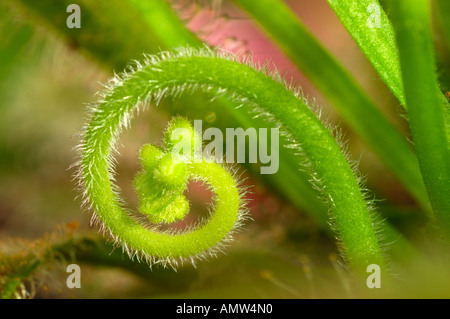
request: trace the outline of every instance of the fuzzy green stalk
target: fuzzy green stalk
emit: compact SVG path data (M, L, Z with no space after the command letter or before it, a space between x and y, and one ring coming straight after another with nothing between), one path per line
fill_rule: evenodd
M426 0L395 0L388 3L396 33L400 55L400 59L411 130L421 171L431 204L438 222L448 237L450 233L450 154L446 123L446 112L437 81L431 31L430 3Z
M144 145L139 153L143 170L136 175L134 182L140 200L139 211L148 217L149 221L155 224L170 224L184 218L189 211L189 204L183 193L186 189L189 180L201 181L208 186L215 195L214 211L205 223L201 223L192 229L183 232L159 231L155 228L145 227L124 211L110 181L111 168L107 166L111 143L115 140L109 127L91 126L100 118L105 119L105 125L119 125L122 111L133 111L130 109L114 110L114 106L106 102L100 104L87 130L83 150L82 171L86 192L99 219L117 241L123 244L126 251L132 255L136 254L151 262L161 262L175 267L179 261L190 259L193 263L195 258L202 257L208 253L214 254L216 249L228 240L230 235L240 224L243 216L241 195L234 177L222 166L214 162L208 162L202 157L194 160L193 148L201 141L187 120L178 117L172 120L167 131L165 140L166 148L162 149L150 144ZM182 142L196 140L195 144L190 142L187 158L175 151L174 145L178 145L171 134L178 129L182 129ZM109 108L107 112L103 112L102 106ZM116 107L120 106L120 101Z
M115 83L104 94L100 102L92 111L92 118L86 129L82 147L81 174L86 196L100 219L117 239L133 250L152 256L166 258L194 256L211 247L219 236L208 231L214 227L227 232L233 218L225 217L231 206L235 205L237 190L229 186L222 189L220 185L231 185L233 179L222 174L219 168L202 165L191 168L198 174L206 177L216 191L218 205L214 214L220 216L210 222L213 226L177 236L157 233L141 227L120 207L118 195L114 192L110 182L112 178L111 151L122 126L127 126L131 116L141 102L157 102L164 96L178 96L184 92L202 91L224 96L243 103L247 103L260 109L262 114L268 114L302 151L310 162L321 184L340 237L342 245L351 267L359 273L365 272L367 266L374 263L384 267L385 263L370 214L370 204L366 201L352 170L340 148L330 133L315 115L296 94L286 88L284 84L261 71L236 61L237 57L230 55L220 55L209 50L183 49L174 54L165 52L159 56L148 56L146 62L138 65L134 71L115 79Z

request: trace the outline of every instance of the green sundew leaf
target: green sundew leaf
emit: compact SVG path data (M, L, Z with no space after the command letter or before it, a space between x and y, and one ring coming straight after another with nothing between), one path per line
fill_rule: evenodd
M66 8L70 1L59 1L45 0L41 1L19 0L22 5L36 14L74 46L94 58L108 70L112 69L121 70L133 59L140 59L143 53L157 53L161 49L169 49L183 45L198 46L200 42L182 23L170 9L167 3L161 0L141 1L129 1L113 0L106 2L81 0L77 2L81 8L82 29L67 29L66 22L67 15ZM319 193L311 187L308 181L309 177L306 173L299 171L299 166L294 156L290 150L280 147L280 168L276 174L260 176L259 168L248 164L247 168L267 185L302 210L306 210L322 228L328 229L326 207L319 198ZM217 120L212 124L221 129L229 127L257 128L264 127L272 127L274 124L260 118L256 118L235 108L234 104L220 98L210 102L210 97L184 95L177 101L164 101L168 106L160 109L174 114L179 114L192 119L203 119L206 112L215 114ZM280 146L289 144L282 136L280 140Z
M276 174L270 175L265 175L262 179L267 181L269 185L273 185L271 188L281 194L298 207L306 210L322 228L328 229L327 218L327 210L325 205L318 199L320 195L316 190L312 189L308 180L310 177L304 172L299 170L298 163L290 152L283 147L280 150L280 157L279 170ZM146 1L134 0L129 0L140 12L143 16L147 24L151 29L165 45L166 49L184 45L197 46L203 45L201 41L194 35L186 29L170 7L165 1L157 0ZM269 127L273 125L264 119L254 118L239 110L236 110L234 105L225 99L220 99L212 105L211 109L220 120L213 124L220 128L225 129L237 124L246 129L251 127L258 128ZM176 109L176 112L194 118L205 111L203 107L197 110L188 110L184 107ZM260 167L246 165L255 175L259 175L258 171ZM226 113L232 114L232 118L224 121L221 119L226 118ZM281 138L281 145L286 145L289 143L283 138ZM200 103L201 106L205 105Z
M133 59L140 58L143 52L156 53L158 48L165 49L187 43L196 46L197 42L189 31L180 31L180 23L175 21L176 25L167 28L165 33L154 29L173 21L173 15L167 12L159 15L159 23L153 23L149 16L142 16L153 13L145 9L141 12L134 7L130 8L129 2L112 0L105 3L82 0L77 3L81 6L82 14L82 31L77 29L71 30L66 27L65 20L67 16L66 9L70 1L61 1L57 3L49 0L38 1L24 0L18 0L26 9L30 9L48 25L58 32L67 41L82 51L87 53L107 69L121 69ZM291 151L280 147L280 166L277 174L260 176L258 172L253 175L262 178L270 189L280 194L302 210L306 210L322 228L328 231L327 212L326 206L319 198L319 193L313 189L308 181L310 177L307 173L300 171L296 158ZM193 119L204 117L206 104L209 112L214 113L217 119L212 125L223 129L227 127L241 127L245 129L251 127L270 127L274 125L262 118L256 118L234 107L231 103L219 99L213 102L201 97L183 96L178 100L168 103L167 108L159 108L174 114L180 114ZM280 146L290 143L280 136ZM170 34L176 30L185 36L185 40L178 35ZM247 167L254 172L259 169L253 165ZM162 17L168 17L169 21L161 21ZM160 39L159 35L163 35L166 39ZM158 6L164 8L164 3ZM133 5L140 5L137 1ZM171 39L177 39L178 43Z
M367 95L348 72L315 38L284 3L278 0L260 0L257 6L252 0L233 0L251 14L262 27L311 81L330 100L353 130L360 135L382 160L393 173L413 195L428 213L429 205L416 157L404 138L382 114L377 108L375 104Z
M298 164L292 154L283 147L280 151L280 159L279 170L276 174L259 177L269 184L273 190L281 194L298 207L307 211L322 228L328 229L327 220L327 210L325 205L318 199L320 195L316 190L312 189L308 181L309 175L299 170ZM187 44L191 46L199 46L204 45L198 38L185 28L165 1L158 0L147 1L129 0L140 12L143 16L147 24L164 44L164 48L172 48ZM218 99L217 103L206 102L195 103L202 107L198 109L187 109L184 102L181 108L172 108L171 113L177 113L182 114L191 118L195 118L204 112L204 104L208 103L210 108L220 120L213 124L224 130L228 127L239 125L246 129L251 127L258 128L269 127L273 125L264 119L253 118L245 113L235 109L235 105L224 99ZM246 165L254 175L259 176L259 167L250 165ZM281 138L281 145L287 145L288 142ZM231 114L233 116L227 120L227 114Z
M403 90L397 46L395 42L395 36L393 28L386 14L380 5L377 0L348 0L344 1L336 0L327 0L330 6L334 11L339 19L383 80L404 107L406 106Z
M450 237L450 154L446 123L446 113L445 106L442 102L442 94L438 88L431 31L431 16L430 2L426 0L399 0L388 2L394 25L400 54L400 58L411 130L421 171L434 212L441 227Z
M85 130L79 171L82 184L85 188L85 195L106 227L128 248L149 258L157 258L170 264L176 258L194 258L210 252L226 235L240 216L236 211L239 203L239 196L233 188L236 183L221 167L202 163L189 165L192 174L210 184L217 198L213 213L207 223L191 232L176 234L161 233L156 230L145 228L123 211L109 179L110 171L109 163L113 161L110 149L121 128L139 106L138 101L146 101L165 94L177 96L187 89L191 92L198 90L215 94L221 92L250 106L261 109L261 113L279 123L280 128L297 143L296 149L304 152L297 157L308 160L322 187L322 192L328 204L350 265L358 273L364 273L368 264L375 263L383 267L385 263L370 213L370 203L366 201L351 167L335 139L305 103L296 93L288 90L282 83L249 65L236 62L236 56L221 55L209 50L197 50L188 48L171 54L165 52L159 56L151 56L133 71L114 81L120 85L111 86L91 112L92 116Z

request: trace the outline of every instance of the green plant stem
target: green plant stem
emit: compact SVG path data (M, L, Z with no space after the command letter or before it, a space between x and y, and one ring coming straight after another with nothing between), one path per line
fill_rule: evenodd
M34 14L31 18L38 15L43 21L76 48L96 60L108 73L110 69L121 70L133 59L140 59L143 53L156 54L159 49L169 50L176 47L188 45L196 47L201 43L198 38L187 29L182 22L170 8L167 2L162 0L137 1L110 0L106 2L82 0L76 2L81 6L82 14L82 31L67 28L63 22L62 16L68 4L73 3L68 0L61 1L45 0L38 1L28 0L17 1ZM276 174L260 176L258 167L254 165L245 165L255 178L260 179L274 191L285 198L302 211L306 211L325 232L329 230L327 219L327 208L319 198L320 194L308 182L309 176L300 170L293 153L284 147L280 147L280 169ZM204 105L208 105L209 112L214 113L218 120L212 123L216 127L224 130L228 127L258 128L263 127L270 127L274 124L261 118L254 118L252 115L235 108L235 105L223 99L217 99L211 102L209 97L184 95L175 101L168 100L163 102L165 107L160 110L194 119L202 119L205 115ZM284 139L280 136L280 145L288 145ZM130 39L140 39L134 42Z
M105 70L123 69L129 61L140 57L143 52L156 53L158 47L169 49L168 45L178 46L182 44L196 45L199 41L192 38L192 33L180 30L183 26L182 22L174 19L172 13L158 14L159 18L158 23L154 23L146 14L156 14L155 11L140 11L136 9L140 2L131 3L122 1L112 0L106 3L98 2L93 3L83 0L76 2L82 7L82 31L69 29L62 22L66 16L65 9L70 1L61 1L43 0L39 1L21 0L13 4L20 3L27 13L31 11L34 15L24 14L28 21L38 18L55 31L66 41L73 44L74 48L86 53L100 63ZM298 170L297 160L290 150L280 147L280 167L278 173L271 175L258 176L263 177L272 190L280 194L296 206L313 217L320 227L328 232L329 228L327 220L327 206L318 198L320 194L310 186L307 173ZM232 104L222 100L211 102L196 96L194 99L186 95L175 101L167 101L161 110L167 110L173 114L182 114L190 118L197 118L204 115L204 110L202 106L208 103L211 112L215 113L219 120L213 123L216 127L223 128L239 125L244 128L255 127L267 127L273 124L261 118L255 118L240 109L235 109ZM405 239L393 241L392 252L398 251L403 253L405 245L409 245ZM168 27L165 33L154 29L172 23L177 25ZM396 239L400 236L394 228L390 227L392 231L392 238ZM186 38L181 38L172 32L183 34ZM280 136L280 146L286 144ZM157 6L166 9L167 5L163 4ZM139 38L139 41L129 41L134 38ZM393 247L400 247L396 251ZM179 43L172 39L178 39Z
M313 189L308 181L309 177L308 175L299 170L295 157L284 147L280 149L280 170L275 174L261 176L260 174L255 175L262 179L269 180L269 185L273 185L272 190L281 194L298 207L306 210L309 214L318 224L323 229L328 230L326 206L317 200L320 195ZM160 0L141 1L139 0L129 0L132 5L139 9L140 13L149 27L155 35L162 43L164 48L169 49L187 45L197 47L204 45L197 37L188 30L175 14L170 6L167 2ZM219 127L224 129L231 126L235 123L240 125L245 129L250 127L257 128L271 126L271 123L262 119L254 119L246 113L239 110L235 109L233 104L223 99L219 99L216 104L215 110L216 116L222 119L227 118L226 113L231 113L235 122L225 121ZM203 111L191 112L184 107L176 111L189 117L193 118ZM254 171L255 167L250 165L246 165L250 171ZM288 144L281 138L281 145ZM260 169L256 166L256 170Z
M120 207L119 201L110 184L110 169L107 164L110 159L110 148L120 128L133 112L139 102L146 101L150 98L160 99L164 94L180 94L183 90L198 89L208 92L226 92L232 96L256 105L273 116L301 148L311 162L320 179L333 214L345 252L353 269L362 274L368 265L374 263L384 267L384 260L368 210L368 206L350 167L341 151L340 147L322 124L303 102L281 84L262 73L242 64L205 52L182 51L176 56L166 55L161 58L150 57L145 66L117 81L118 85L112 88L110 93L106 93L94 112L86 132L82 150L81 172L87 195L100 218L115 236L119 237L128 246L149 255L157 254L165 256L192 255L196 251L186 249L185 244L192 241L188 240L198 235L194 232L180 239L155 233L138 226ZM207 247L210 243L202 243L206 238L198 237L200 247Z
M373 102L355 81L345 68L320 44L284 3L278 0L260 0L257 6L252 0L233 0L251 14L262 27L319 90L330 100L353 130L359 134L383 161L390 170L394 174L419 202L424 209L428 212L429 203L420 173L416 157L405 140L380 112Z
M430 3L426 0L396 0L388 3L396 33L407 103L411 130L424 182L427 189L429 198L439 224L448 236L450 233L450 166L449 143L447 137L445 120L446 116L437 82L431 33L430 14Z
M158 23L154 23L150 16L156 14L156 10L137 10L139 5L145 6L142 1L128 2L113 0L106 3L98 2L93 3L81 0L77 3L81 6L83 13L83 23L82 32L66 28L61 22L61 14L70 2L69 0L56 2L49 0L34 1L26 0L20 0L19 3L36 14L49 26L70 43L77 43L75 47L87 53L102 65L105 70L118 69L123 69L129 61L140 57L142 52L156 53L158 47L167 49L184 44L196 46L198 42L189 31L179 29L184 27L181 21L175 19L172 13L158 13ZM275 174L262 176L258 173L253 175L262 179L270 189L284 197L302 211L306 211L324 231L331 233L328 222L328 211L327 207L320 198L320 193L312 188L308 180L310 176L304 171L299 171L297 160L292 151L280 146L280 170ZM214 122L214 126L221 128L241 126L245 129L251 127L270 127L272 123L262 118L256 118L241 109L235 109L233 104L221 99L212 102L197 96L193 98L188 95L184 95L175 101L165 101L165 107L159 110L166 110L172 114L181 114L189 118L203 118L205 112L203 106L208 104L210 111L215 113L219 120ZM406 240L394 240L392 252L405 250L401 247L408 244ZM154 4L159 1L154 0L150 3L165 10L168 4ZM166 28L165 32L154 30L170 23L176 24ZM281 136L279 146L291 144ZM393 232L391 237L396 238L400 236L394 228L390 227ZM254 165L247 165L250 171L255 170ZM183 39L173 32L184 34ZM139 38L139 41L129 41L134 38ZM121 23L125 19L128 23ZM104 35L97 38L97 34ZM395 251L394 246L400 248Z

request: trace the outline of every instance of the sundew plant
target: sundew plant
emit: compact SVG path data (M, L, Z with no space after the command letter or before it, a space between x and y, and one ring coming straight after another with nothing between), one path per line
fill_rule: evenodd
M8 0L0 5L0 66L5 74L0 82L2 122L0 146L5 204L1 204L0 236L0 296L4 298L130 297L161 298L271 298L450 297L449 249L450 233L450 4L447 0L327 0L310 2L277 0L183 1L150 0L102 1ZM327 30L329 39L318 39L317 30ZM320 17L329 23L312 22L308 15ZM330 50L333 40L346 48ZM332 40L334 27L341 36ZM120 283L122 289L115 291L113 283Z

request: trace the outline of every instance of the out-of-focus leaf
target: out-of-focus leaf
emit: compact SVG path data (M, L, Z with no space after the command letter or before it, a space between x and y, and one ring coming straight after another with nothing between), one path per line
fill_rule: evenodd
M397 47L395 41L395 36L393 28L386 14L379 4L377 0L364 0L360 1L352 0L346 1L328 0L329 4L336 14L340 21L350 34L384 81L403 106L406 106L401 78L400 66Z
M343 118L379 157L391 171L415 197L425 210L429 212L429 205L428 201L416 158L411 148L391 123L382 114L371 99L356 82L346 69L327 51L307 29L290 9L281 0L260 0L256 6L251 0L233 0L247 11L271 37L317 88L319 88L326 98L332 102Z
M188 45L193 46L203 45L177 18L166 2L161 0L142 1L121 1L115 0L104 2L78 1L81 8L82 29L67 29L66 22L67 15L66 9L70 1L60 1L44 0L39 2L27 0L18 0L27 10L32 12L59 33L68 42L97 60L106 68L110 69L121 70L134 59L141 60L143 53L156 54L161 49L171 49L175 47ZM255 176L267 182L268 187L290 201L296 206L308 212L321 227L328 229L326 207L319 198L319 194L308 182L309 176L301 170L290 150L280 147L280 157L279 170L276 174L260 176L258 165L247 166ZM223 99L211 101L210 97L185 95L174 101L164 101L164 107L159 108L164 111L168 110L170 114L184 115L191 119L203 119L210 114L214 114L215 120L211 123L204 121L205 125L213 125L221 129L229 127L257 128L264 127L272 127L274 124L239 109L235 109L235 105ZM281 146L288 144L282 137L280 141ZM156 14L158 18L156 22L153 18Z

